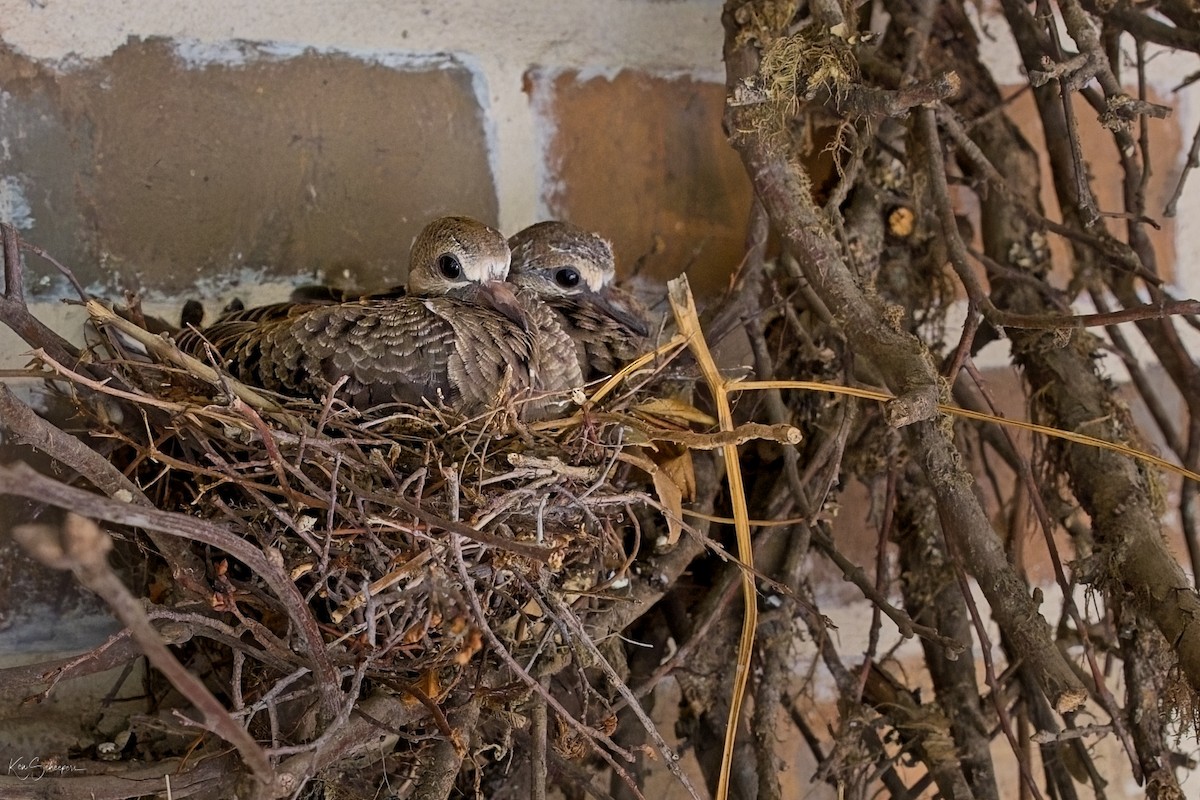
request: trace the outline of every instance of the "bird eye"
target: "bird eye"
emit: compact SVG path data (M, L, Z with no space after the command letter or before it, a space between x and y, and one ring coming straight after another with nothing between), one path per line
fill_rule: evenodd
M573 288L578 285L580 278L579 272L575 268L566 267L557 270L554 275L554 279L558 285L564 288Z
M438 257L437 263L439 270L444 277L449 280L456 280L462 276L462 267L460 262L454 255L448 254L444 254Z

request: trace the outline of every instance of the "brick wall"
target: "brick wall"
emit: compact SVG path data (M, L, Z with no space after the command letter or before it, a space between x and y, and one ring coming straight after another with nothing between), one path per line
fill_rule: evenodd
M523 7L504 2L337 2L300 6L279 0L250 4L214 2L192 9L146 1L78 3L0 0L0 216L18 223L30 238L70 264L88 287L110 295L131 287L145 291L151 305L172 317L185 294L210 298L214 306L237 294L252 302L283 297L294 283L321 279L348 286L384 285L401 279L410 241L425 220L442 213L470 213L509 231L556 214L601 231L615 243L621 272L662 280L687 270L701 295L716 296L739 259L750 198L748 183L722 132L721 4L715 0L573 0ZM1157 151L1150 192L1165 199L1181 164L1180 146ZM984 43L1001 79L1019 82L1016 57L993 35ZM37 263L32 290L46 300L65 294L65 284L51 268ZM1161 92L1174 88L1188 65L1158 55L1151 62ZM1196 232L1186 227L1157 235L1160 253L1190 252ZM1173 131L1192 130L1197 111L1183 98L1181 118L1150 123ZM1011 113L1036 125L1029 103L1018 98ZM18 344L0 334L0 362L9 362ZM1185 293L1197 293L1200 275L1180 274ZM1194 181L1182 207L1195 208L1200 189ZM1101 168L1112 159L1096 150L1088 161Z
M748 182L720 130L721 89L719 3L562 3L533 15L504 13L508 4L365 4L296 12L291 4L222 5L204 18L167 15L154 3L66 10L57 3L3 3L6 20L15 20L0 43L1 208L37 242L70 263L86 286L109 294L134 287L168 303L192 292L215 296L250 285L283 294L292 283L321 279L362 287L396 282L402 275L411 239L426 220L443 213L467 213L511 231L549 214L564 214L613 238L624 269L662 280L689 268L700 288L715 291L739 256L749 201ZM63 292L63 283L40 265L36 288L46 298ZM677 48L680 31L694 39Z

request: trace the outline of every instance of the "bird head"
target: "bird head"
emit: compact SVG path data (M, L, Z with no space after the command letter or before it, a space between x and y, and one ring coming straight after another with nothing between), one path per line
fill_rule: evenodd
M590 306L614 320L626 329L644 336L648 333L646 322L622 300L612 286L615 275L615 260L611 245L598 235L563 221L552 220L537 223L524 229L509 239L512 258L509 281L530 291L545 302L559 301Z
M485 305L500 313L526 330L528 325L525 315L511 288L505 283L510 267L510 252L504 236L491 227L468 217L449 216L437 219L427 225L416 238L411 251L407 293L416 297L448 296Z
M537 223L522 230L510 238L508 242L512 255L510 280L533 290L540 296L575 297L588 292L597 293L612 283L615 276L615 261L611 245L598 235L563 221L550 220Z
M507 278L510 264L510 252L504 237L496 230L474 219L458 216L446 216L432 221L418 234L411 249L407 291L414 296L433 296L451 294L454 290L493 281L503 281Z

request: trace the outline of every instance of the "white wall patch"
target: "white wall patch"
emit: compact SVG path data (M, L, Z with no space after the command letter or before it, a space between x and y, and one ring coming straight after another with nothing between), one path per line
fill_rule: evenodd
M31 208L25 193L23 183L17 176L1 176L0 181L0 221L6 222L21 230L30 230L34 224Z

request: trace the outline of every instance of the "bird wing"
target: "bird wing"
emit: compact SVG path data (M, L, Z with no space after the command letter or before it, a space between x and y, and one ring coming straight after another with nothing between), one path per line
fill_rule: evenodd
M241 309L224 314L209 326L196 331L197 326L186 327L175 338L178 347L185 352L199 356L204 355L204 341L210 342L218 352L228 358L228 350L234 349L245 334L258 326L283 320L301 314L315 306L311 303L279 302L256 307Z
M227 361L231 372L248 383L281 393L321 398L343 377L347 378L338 395L359 409L389 402L417 403L425 399L472 412L488 405L508 379L512 392L544 388L536 382L539 358L558 359L562 355L541 356L535 337L504 316L466 301L447 297L429 298L401 297L299 307L285 303L266 313L251 309L224 317L201 333ZM567 364L575 364L573 352Z
M613 374L628 362L640 355L646 346L646 337L623 325L601 310L588 303L563 300L552 303L552 307L560 316L564 329L577 345L581 357L584 377L590 380Z
M418 403L424 398L449 404L456 402L456 393L450 381L447 364L456 344L452 327L444 320L428 311L420 300L411 299L366 301L335 304L282 303L230 313L199 333L188 331L178 339L181 348L200 355L206 339L225 360L229 371L243 381L272 391L320 399L344 376L348 378L338 394L354 407L364 408L386 402Z
M583 382L580 354L567 321L564 316L530 290L522 289L518 295L534 330L534 344L533 387L538 390L550 392L562 392L581 386Z
M327 387L346 375L348 379L342 393L353 406L360 407L393 401L416 403L424 399L455 405L458 395L449 378L448 362L455 350L454 329L444 320L429 311L420 299L405 298L392 301L363 301L318 307L287 322L288 335L273 335L272 361L281 377L303 373L307 379Z

